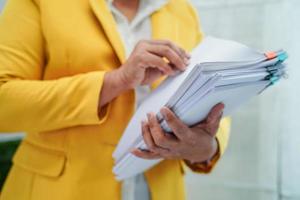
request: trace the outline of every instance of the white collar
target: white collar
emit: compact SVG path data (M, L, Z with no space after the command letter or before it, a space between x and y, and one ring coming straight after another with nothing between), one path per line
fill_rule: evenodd
M137 15L133 20L130 25L130 26L134 27L136 25L144 19L150 16L153 12L157 11L169 2L169 0L140 0L140 1L139 9ZM113 5L113 1L115 0L106 0L111 11L115 13L119 13L119 12Z
M169 0L139 0L140 5L139 6L143 11L147 9L152 10L157 10L161 8L169 2ZM108 3L109 7L113 6L113 1L115 0L106 0Z

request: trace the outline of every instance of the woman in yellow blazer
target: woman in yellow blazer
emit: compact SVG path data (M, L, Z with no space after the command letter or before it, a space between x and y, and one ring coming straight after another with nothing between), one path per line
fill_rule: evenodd
M146 80L146 71L150 70L149 66L141 66L141 56L137 56L144 47L138 47L126 62L124 49L112 15L107 7L105 0L9 0L0 19L0 132L26 131L26 136L13 159L14 164L11 170L1 195L0 200L59 200L94 199L115 200L120 199L120 183L116 181L112 172L113 163L112 154L121 135L134 112L135 98L134 87ZM205 155L213 162L197 162L204 160L205 156L200 157L183 144L182 152L169 153L175 151L171 147L168 152L155 143L157 138L161 137L159 128L152 130L157 120L150 115L150 120L143 125L143 136L152 151L144 152L133 150L135 155L148 159L158 157L169 158L149 170L145 174L153 200L184 200L183 168L181 159L196 172L209 172L226 148L229 132L229 119L223 119L218 130L219 118L213 124L210 118L215 118L222 108L219 104L208 119L211 124L203 122L195 129L184 127L169 109L164 109L165 116L174 129L178 126L182 130L191 134L197 129L203 134L205 126L218 146L218 151L210 149L210 144L198 154ZM200 42L202 37L195 12L187 0L170 0L165 6L151 16L151 23L153 31L153 39L169 39L188 51ZM170 56L163 52L158 53L161 58L166 56L174 68L164 64L154 69L156 75L170 75L174 69L184 67L177 58L187 57L183 50L171 42L162 41L177 56ZM147 83L151 83L153 89L163 80L154 75ZM138 70L133 70L131 63L140 67ZM175 141L164 138L167 144ZM120 86L120 82L128 85Z

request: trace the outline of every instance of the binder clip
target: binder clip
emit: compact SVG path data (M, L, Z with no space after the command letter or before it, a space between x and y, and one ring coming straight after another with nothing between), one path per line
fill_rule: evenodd
M271 84L272 85L273 85L277 82L278 82L280 78L278 76L274 76L270 78Z
M272 51L273 52L269 52L265 53L265 55L267 58L267 60L270 60L276 58L277 56L276 52Z
M278 67L275 66L277 65L273 65L273 66L266 67L266 71L271 74L274 74L279 71Z
M285 53L281 53L283 54L278 55L278 62L281 63L285 61L288 57L287 53L283 52Z

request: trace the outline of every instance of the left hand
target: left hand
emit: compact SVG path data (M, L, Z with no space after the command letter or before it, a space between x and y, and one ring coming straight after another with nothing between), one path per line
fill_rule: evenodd
M142 132L144 141L149 150L135 149L132 152L135 156L146 159L158 159L162 158L167 159L183 159L193 163L198 163L208 161L217 153L218 145L215 137L218 130L224 107L224 104L220 103L212 108L206 119L193 127L189 127L182 122L171 110L165 107L161 109L161 113L169 126L172 130L173 134L165 133L161 127L154 113L147 114L148 122L142 122Z

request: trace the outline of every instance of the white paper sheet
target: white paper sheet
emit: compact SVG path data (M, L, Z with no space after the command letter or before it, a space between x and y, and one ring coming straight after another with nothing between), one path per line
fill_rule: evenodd
M142 172L150 168L162 160L146 160L138 158L130 153L132 148L147 148L143 141L141 130L141 121L146 119L147 113L152 112L156 113L163 129L167 131L172 132L158 111L164 106L169 106L183 122L190 126L199 122L205 118L213 106L221 102L225 103L224 116L229 115L251 98L255 96L265 89L284 74L285 68L281 63L277 57L269 61L264 54L255 51L244 45L235 42L208 37L197 47L192 52L191 63L185 72L181 73L174 77L170 77L155 90L140 106L129 123L113 155L116 162L113 171L116 175L117 179L121 180ZM277 51L278 54L285 53L284 51Z

